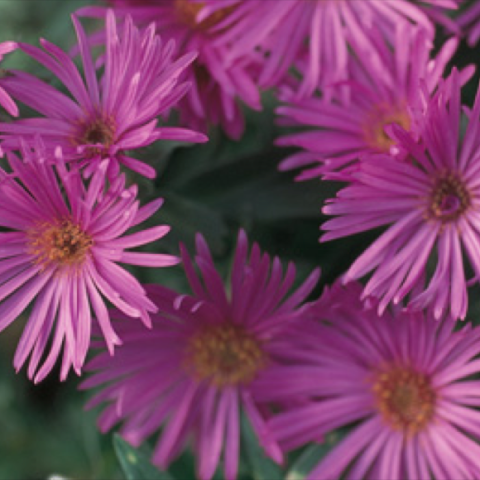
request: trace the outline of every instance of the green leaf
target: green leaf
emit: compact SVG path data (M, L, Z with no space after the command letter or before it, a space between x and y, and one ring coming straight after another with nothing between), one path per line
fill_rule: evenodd
M167 472L159 470L150 463L149 456L133 447L119 436L118 434L115 434L113 440L114 448L127 480L174 480L172 476Z
M325 437L325 441L321 444L317 443L308 446L296 460L285 476L285 480L303 480L306 476L333 447L340 441L344 434L337 432L332 432Z
M246 459L249 465L254 480L279 480L283 478L283 473L281 468L265 455L263 448L259 444L257 436L252 427L246 415L243 413L241 421L242 443L242 449L246 454Z

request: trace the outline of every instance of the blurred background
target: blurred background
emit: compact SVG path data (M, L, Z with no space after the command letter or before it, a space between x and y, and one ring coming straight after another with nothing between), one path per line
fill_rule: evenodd
M333 282L378 233L372 232L325 244L318 244L321 205L326 198L333 197L338 186L332 183L320 185L320 180L294 183L295 172L277 172L277 163L291 152L273 146L273 141L282 131L274 123L275 100L271 93L264 93L264 111L260 114L246 111L247 127L244 138L239 142L230 141L217 131L210 131L210 143L193 147L179 145L172 142L155 145L138 154L157 167L159 174L155 182L131 176L130 181L139 183L141 195L144 202L160 196L165 198L165 206L150 220L151 224L165 223L172 226L172 231L157 248L178 254L178 242L182 240L192 252L195 232L203 232L222 271L227 275L239 227L245 228L251 240L257 241L264 250L296 263L298 284L319 264L322 269L322 281L314 293L317 297L323 285ZM0 335L0 480L51 478L56 475L72 479L124 479L113 449L111 434L103 435L96 430L95 420L99 410L85 412L83 406L91 394L78 391L79 380L73 373L65 383L60 383L58 369L39 385L33 385L26 377L25 368L16 375L12 365L15 349L24 325L24 319L20 318ZM70 49L75 39L69 16L75 10L92 2L76 0L0 0L0 41L12 40L38 44L38 38L44 37L66 50ZM181 291L186 289L181 269L176 268L132 270L144 282L158 282ZM8 56L1 68L24 69L48 81L48 73L24 55L18 52ZM178 479L193 477L192 457L184 456L172 468ZM479 61L474 51L463 44L456 57L456 65ZM480 318L480 294L471 298L471 315ZM472 80L465 91L466 101L470 105L477 85Z

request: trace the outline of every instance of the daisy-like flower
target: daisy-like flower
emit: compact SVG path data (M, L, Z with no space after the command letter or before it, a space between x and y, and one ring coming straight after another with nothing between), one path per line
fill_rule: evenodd
M157 310L138 281L117 263L155 267L162 267L176 264L180 260L172 255L134 252L128 250L156 240L168 233L169 227L162 225L124 236L126 231L150 217L161 205L161 198L139 208L136 185L125 190L125 175L121 175L107 188L105 184L108 160L101 161L87 185L77 169L68 170L60 158L53 167L46 159L42 150L28 152L25 146L26 162L22 161L11 152L6 154L14 174L0 171L0 199L2 203L0 226L4 229L0 236L0 330L6 329L33 301L33 307L15 354L14 365L18 372L30 354L28 376L39 382L50 372L64 344L61 378L65 380L71 365L79 375L90 343L92 309L96 317L110 354L121 342L112 328L105 298L130 318L140 318L145 325L150 325L149 313ZM50 336L53 331L50 352L43 358Z
M435 58L430 58L433 44L424 31L405 23L397 25L394 51L378 42L378 50L382 52L381 59L368 64L354 59L350 64L350 81L333 88L334 99L326 98L325 91L323 98L296 99L291 93L286 105L277 108L282 124L307 127L309 130L280 137L276 142L279 146L298 146L304 150L288 157L279 166L283 170L314 165L301 173L298 178L304 180L340 170L344 172L355 168L358 161L367 153L388 153L401 158L405 155L387 127L396 122L416 138L420 136L421 117L425 108L425 96L430 96L437 87L447 64L457 48L458 40L453 38L446 42ZM461 83L466 82L473 73L474 67L468 67L462 73Z
M115 8L117 15L131 15L137 23L155 22L158 33L164 38L174 39L179 54L194 51L199 53L191 69L186 71L184 78L193 86L178 106L181 118L181 123L195 129L207 132L210 125L219 125L231 138L238 139L244 131L244 118L241 109L242 102L252 109L261 110L259 89L254 79L257 71L257 58L253 51L245 49L243 55L237 55L235 60L226 64L225 59L228 54L228 45L216 46L216 39L219 35L217 26L234 10L226 1L223 8L217 8L215 12L206 19L199 19L204 3L194 0L152 0L139 2L130 0L114 0L110 2ZM106 10L99 7L86 7L78 11L79 15L94 16L102 16Z
M409 306L415 309L431 308L436 319L448 313L455 319L465 317L468 304L464 252L475 274L474 283L480 278L480 239L478 226L480 219L480 185L478 181L480 137L480 90L477 95L464 136L460 134L461 105L459 75L455 69L430 102L426 113L420 144L399 127L394 127L396 137L409 156L407 161L401 162L387 155L374 156L361 164L351 183L323 208L324 213L339 216L323 224L322 229L329 231L323 236L322 242L383 226L389 227L351 266L344 277L345 283L373 272L364 289L364 295L381 298L379 308L381 312L391 300L397 304L409 294Z
M302 69L303 77L298 93L300 97L310 95L319 85L323 86L346 78L350 59L349 47L356 43L368 59L376 55L376 36L380 35L384 42L393 43L396 25L406 21L424 30L431 39L435 34L435 21L449 22L444 12L457 7L457 0L426 0L421 7L417 1L403 0L390 1L366 0L359 1L341 0L251 0L247 2L240 0L226 0L222 3L215 0L205 0L206 6L201 18L208 18L208 14L215 15L220 6L228 5L234 12L217 26L226 30L218 37L217 45L234 45L226 53L230 61L247 48L259 47L266 55L264 68L258 81L264 88L278 85L289 68L302 57L306 57L306 67Z
M7 74L4 70L0 69L0 104L10 115L14 116L18 116L19 112L17 107L15 103L2 86L3 81L2 78ZM6 42L0 43L0 63L2 60L4 55L11 52L17 48L17 43L8 41L10 42Z
M468 6L456 19L457 24L460 28L460 32L467 37L468 44L473 47L475 46L480 38L480 4L477 2L471 2Z
M164 470L179 453L193 434L193 447L198 458L197 469L199 479L208 480L213 476L223 452L224 472L228 480L235 479L238 467L240 438L239 416L244 411L268 454L277 461L282 460L276 441L268 435L263 414L264 406L258 405L255 398L262 393L256 386L277 365L290 362L289 336L287 332L299 319L305 307L299 306L317 282L320 273L316 270L294 293L287 297L295 277L295 267L290 263L283 279L281 263L277 257L270 266L270 259L255 243L248 258L247 236L241 231L234 259L229 296L214 265L207 246L202 237L198 235L196 262L201 275L197 274L188 253L182 248L183 265L194 295L182 295L161 286L149 286L149 292L159 310L152 318L154 326L150 332L117 314L116 327L124 343L113 358L102 352L86 367L97 372L82 384L82 388L104 387L89 403L90 407L105 401L109 403L99 418L99 426L104 432L118 422L124 421L120 433L132 444L137 445L159 429L163 429L153 455L153 462Z
M166 112L184 96L190 86L186 83L179 83L178 78L194 59L196 54L191 53L173 61L174 44L170 42L164 45L155 33L153 24L144 30L137 29L133 24L131 18L127 17L122 28L118 31L113 11L108 11L106 17L104 69L99 81L98 72L94 65L84 30L77 18L72 16L78 39L78 47L82 58L84 79L70 57L58 47L42 38L41 43L44 50L19 42L19 48L51 71L65 86L71 96L62 93L55 88L30 74L18 71L10 71L10 75L2 80L2 85L12 97L39 112L43 117L23 119L10 123L0 125L0 132L4 139L3 148L18 149L18 135L32 141L36 135L41 134L47 148L52 151L59 145L66 160L76 160L87 167L86 174L90 174L104 158L110 159L108 177L114 179L120 164L152 179L156 173L154 168L127 155L127 151L146 146L157 140L173 140L193 142L203 142L207 138L202 134L179 128L158 126L158 116Z
M480 328L472 328L471 323L458 331L452 331L456 323L449 321L440 322L429 316L401 312L394 316L387 312L379 318L373 309L367 310L359 299L360 285L350 284L345 288L336 283L312 309L312 323L300 332L303 358L294 365L277 368L277 384L271 383L272 392L281 385L284 399L302 399L303 403L282 412L268 421L271 431L285 449L292 449L318 439L336 429L353 426L344 437L314 468L306 478L310 480L326 480L342 478L372 480L376 479L413 480L480 478L480 404L479 381L473 377L480 369Z

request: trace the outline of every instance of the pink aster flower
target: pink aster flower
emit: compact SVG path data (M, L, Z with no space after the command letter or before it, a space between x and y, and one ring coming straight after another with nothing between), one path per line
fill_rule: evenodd
M435 27L434 21L449 22L444 12L457 7L457 0L427 0L422 7L417 1L403 0L390 1L366 0L359 1L341 0L250 0L246 2L241 0L205 0L206 7L200 18L208 18L208 14L215 15L219 8L228 5L234 12L218 25L218 29L225 29L216 41L217 45L234 45L226 53L229 61L249 48L259 47L266 55L264 68L258 81L264 88L278 85L289 68L297 63L300 58L306 57L302 81L298 92L299 96L309 96L319 85L323 86L346 78L349 62L353 57L349 52L349 46L358 45L365 57L371 58L376 55L376 36L380 35L384 42L393 43L396 25L406 21L424 30L431 39L434 35Z
M292 449L318 439L322 435L340 428L353 426L344 437L310 472L306 479L325 480L342 478L371 480L384 479L396 480L405 479L414 480L480 478L480 398L479 381L474 377L480 369L480 329L467 325L460 330L453 331L454 321L439 322L430 316L401 313L392 316L388 312L379 318L373 310L366 310L359 299L360 285L350 284L344 289L337 284L311 309L312 324L297 335L303 336L303 360L296 365L279 367L276 372L278 385L282 387L284 398L302 398L305 402L272 418L268 424L284 449ZM271 382L271 390L278 386Z
M71 366L79 375L90 343L92 308L96 317L110 354L121 342L111 326L105 298L130 318L140 318L145 324L150 325L149 313L157 310L138 281L117 263L155 267L163 267L178 263L178 259L170 255L131 252L129 249L157 240L168 232L169 226L159 226L124 236L126 231L150 217L162 204L160 199L139 208L136 185L125 190L125 176L121 175L107 188L105 182L108 159L101 162L86 185L77 169L68 170L60 159L54 167L48 163L41 148L36 153L25 151L26 162L22 162L12 153L6 153L14 174L0 171L0 199L1 203L0 224L4 232L0 233L0 330L6 329L33 301L33 307L15 354L14 365L18 372L30 354L28 376L39 383L50 371L64 346L61 379L65 379ZM43 358L51 333L52 337L49 354Z
M416 143L410 135L399 127L394 127L396 137L409 156L404 163L386 155L373 156L361 164L358 172L353 175L352 182L324 207L324 213L338 217L323 224L322 229L328 231L321 240L326 241L383 226L387 229L351 266L344 277L345 282L373 273L365 286L364 295L381 298L379 306L381 312L391 300L396 304L409 295L408 305L415 309L432 308L436 319L448 313L455 319L465 317L468 303L465 264L469 265L475 273L474 284L480 279L480 243L479 228L480 185L477 178L480 167L480 91L478 94L464 134L460 133L461 108L459 73L455 70L431 101L427 110L420 143Z
M340 170L344 172L356 168L356 163L368 153L389 153L403 159L406 153L400 148L389 127L393 122L398 124L418 138L421 132L422 117L427 99L436 89L447 64L457 48L458 40L453 38L446 42L435 58L430 58L433 44L424 31L405 23L397 25L395 47L391 50L379 41L377 50L382 53L380 59L368 63L357 60L350 61L350 81L333 87L333 100L324 93L323 98L296 99L291 93L287 98L287 104L276 109L284 125L309 127L306 131L286 135L275 142L281 146L297 146L304 150L288 157L279 165L282 170L311 166L298 177L303 180ZM473 73L473 67L468 67L462 73L461 83L465 83Z
M97 79L98 71L94 65L84 30L76 17L72 16L78 39L78 45L82 59L84 79L70 57L58 47L43 39L41 43L43 50L20 42L19 48L47 68L65 85L70 95L63 94L54 87L27 73L13 70L1 83L12 96L40 113L42 117L23 119L7 124L0 124L4 148L18 148L18 134L30 141L40 133L50 152L60 145L65 160L78 160L82 166L87 165L87 175L94 171L104 158L110 159L108 177L113 179L121 164L152 179L156 173L153 167L128 156L126 151L146 146L160 139L194 142L201 142L207 140L203 134L179 128L157 126L157 117L167 111L181 99L188 89L188 83L179 83L178 78L194 59L196 54L188 54L177 60L173 60L174 43L163 44L160 38L155 34L153 25L143 31L134 27L131 18L127 17L122 28L118 32L113 11L108 11L106 18L106 38L103 74Z
M276 442L268 434L264 418L265 408L254 400L262 391L255 386L277 365L290 361L288 328L299 319L304 309L300 305L315 285L320 272L315 271L294 293L286 297L294 281L295 267L290 263L283 279L281 263L276 257L271 265L269 256L262 253L255 243L248 258L247 236L241 231L234 259L229 294L215 268L207 246L202 237L198 235L196 262L201 275L197 274L190 258L182 247L182 255L185 271L194 295L182 295L161 286L152 286L148 289L158 308L158 313L153 316L153 329L148 331L116 314L116 327L124 343L112 359L107 353L100 353L87 367L97 372L82 384L83 389L102 385L104 389L89 402L90 407L102 402L109 402L99 419L100 430L106 431L119 421L124 422L120 432L132 444L137 445L159 429L163 429L153 455L153 462L164 470L179 453L193 434L198 477L207 480L213 476L223 451L225 477L229 480L236 478L239 458L240 434L239 416L244 411L268 454L278 462L282 459Z
M480 37L480 4L477 2L471 2L468 6L456 19L457 24L460 28L461 33L467 37L468 44L472 47L476 45Z
M216 26L233 10L227 3L206 19L201 20L199 16L204 4L195 0L152 0L139 2L130 0L111 0L117 15L131 15L137 23L155 22L157 30L164 38L174 38L178 53L194 51L199 53L191 68L185 72L185 78L192 86L190 91L178 105L181 118L181 123L195 129L206 131L210 125L219 125L231 138L238 139L244 131L244 118L241 109L242 103L255 110L261 110L259 89L254 79L257 70L255 53L246 49L243 55L237 55L235 60L226 64L225 60L228 54L228 46L215 46L218 33ZM104 16L105 9L98 7L86 7L78 11L79 15L96 16Z
M0 104L10 115L14 116L18 116L19 112L17 107L15 103L2 86L3 81L2 78L4 76L4 72L0 68ZM14 42L4 42L0 44L0 63L2 60L4 55L11 52L17 48L17 44Z

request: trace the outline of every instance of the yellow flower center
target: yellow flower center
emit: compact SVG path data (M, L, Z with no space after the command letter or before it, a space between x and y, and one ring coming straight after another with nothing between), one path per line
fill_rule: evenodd
M93 243L92 238L78 225L68 220L60 220L56 222L40 224L27 233L28 239L27 251L36 257L35 262L45 267L52 266L78 266L83 263Z
M394 106L386 104L380 104L375 106L367 116L363 125L364 138L367 144L372 148L380 152L388 153L390 148L397 143L386 134L384 128L388 125L395 123L399 125L403 128L408 131L411 126L410 116L403 105Z
M176 13L178 19L189 27L201 31L206 31L220 22L235 9L235 6L225 7L227 8L218 9L201 22L197 22L196 18L198 14L206 4L203 2L196 2L189 0L175 0L174 3Z
M266 356L259 341L240 326L229 324L207 326L192 336L187 347L185 364L187 371L198 380L206 379L216 386L243 384L250 382L265 364Z
M409 368L394 366L377 374L372 387L378 409L386 423L395 430L402 430L408 433L413 434L425 428L434 415L436 396L429 379L425 374L417 372Z
M464 182L459 175L453 172L447 172L440 175L434 180L428 201L427 218L438 220L444 223L452 222L459 218L470 206L471 202L470 194Z

